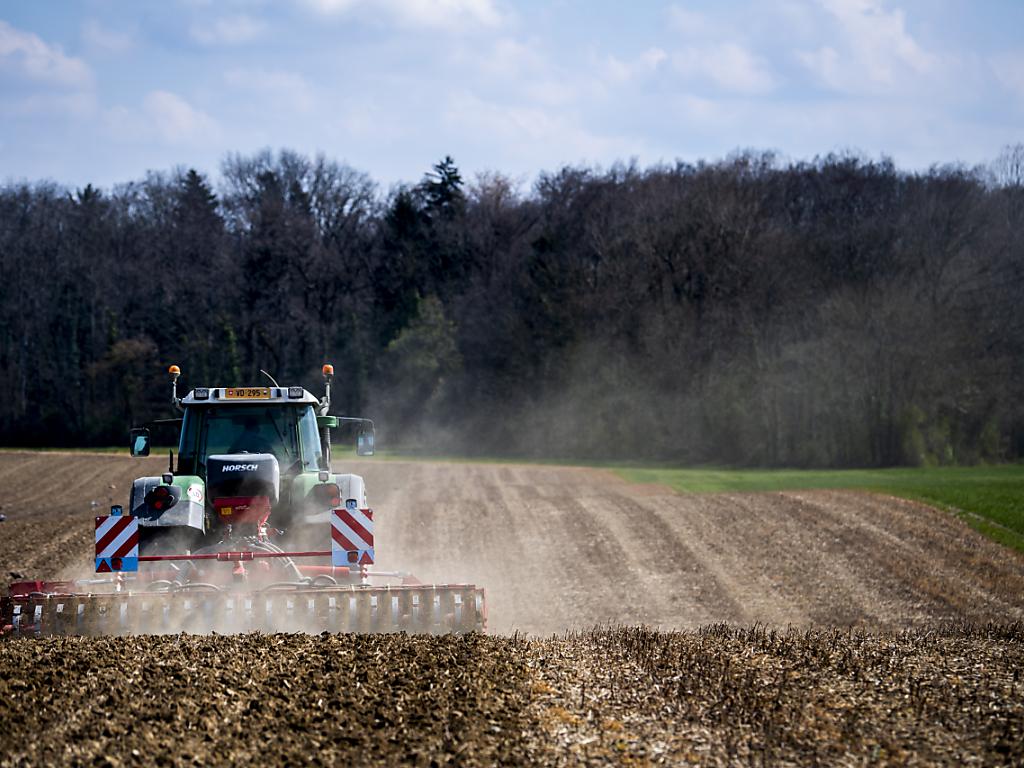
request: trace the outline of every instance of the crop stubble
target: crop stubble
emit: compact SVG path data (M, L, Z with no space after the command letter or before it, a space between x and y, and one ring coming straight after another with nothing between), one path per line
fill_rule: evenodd
M381 567L410 570L428 581L471 581L487 587L492 631L505 636L460 638L309 636L187 637L25 640L0 643L0 763L79 763L316 762L503 763L805 761L849 762L1022 762L1024 560L964 527L957 519L915 503L857 493L813 492L680 497L655 486L631 486L600 470L443 463L360 462L376 512ZM163 461L133 462L113 456L2 453L0 457L0 501L10 519L0 527L0 567L31 576L57 576L89 568L92 502L123 501L132 475L161 472ZM595 625L640 623L684 632L660 633L639 629L576 632ZM560 639L524 639L512 630L542 635L566 632Z

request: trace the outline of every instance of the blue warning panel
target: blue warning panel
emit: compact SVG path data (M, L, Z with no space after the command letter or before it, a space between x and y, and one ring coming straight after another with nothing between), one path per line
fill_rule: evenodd
M138 557L96 557L96 573L115 572L138 572Z

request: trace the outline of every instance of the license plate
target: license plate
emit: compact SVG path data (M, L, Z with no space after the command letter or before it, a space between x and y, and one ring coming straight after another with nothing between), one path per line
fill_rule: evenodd
M253 388L225 388L225 399L270 399L270 387L255 387Z

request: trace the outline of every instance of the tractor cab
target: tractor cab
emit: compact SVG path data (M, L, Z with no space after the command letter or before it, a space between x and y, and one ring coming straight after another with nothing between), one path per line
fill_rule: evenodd
M224 536L224 528L260 531L271 525L300 532L307 527L324 525L333 509L350 502L363 509L367 504L361 476L330 472L330 430L344 422L358 423L357 455L373 454L373 424L368 420L328 415L333 367L323 367L327 390L322 400L300 387L197 387L180 400L177 396L178 368L172 367L172 403L182 411L182 418L170 422L180 426L177 465L172 460L168 473L158 477L142 477L134 481L128 512L139 520L141 541L146 549L173 539L202 543ZM148 428L132 429L130 447L133 456L148 456L151 447Z
M280 388L257 388L258 399L228 399L224 395L238 390L214 388L205 400L196 400L196 391L191 392L183 401L184 412L179 443L178 472L206 477L209 456L227 454L272 454L277 459L282 475L287 476L328 469L329 445L323 445L315 411L318 401L309 393L299 388L293 388L298 397L284 398L276 395Z

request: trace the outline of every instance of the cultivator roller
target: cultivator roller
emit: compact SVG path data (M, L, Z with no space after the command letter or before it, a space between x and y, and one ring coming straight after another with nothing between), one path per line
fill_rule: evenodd
M266 533L223 540L211 550L140 556L137 521L115 505L111 515L96 517L96 578L56 582L33 581L13 584L1 602L0 634L23 636L265 632L462 633L486 630L485 591L470 584L423 584L407 573L373 570L373 512L356 508L333 510L328 526L332 549L284 551L272 543ZM357 518L358 535L350 528ZM312 565L299 564L311 560L323 561Z
M484 631L486 621L483 589L470 585L323 586L319 587L284 585L246 593L206 589L179 589L174 591L85 594L35 593L4 598L4 623L9 634L24 636L166 634L180 633L297 632L413 633L436 634Z

